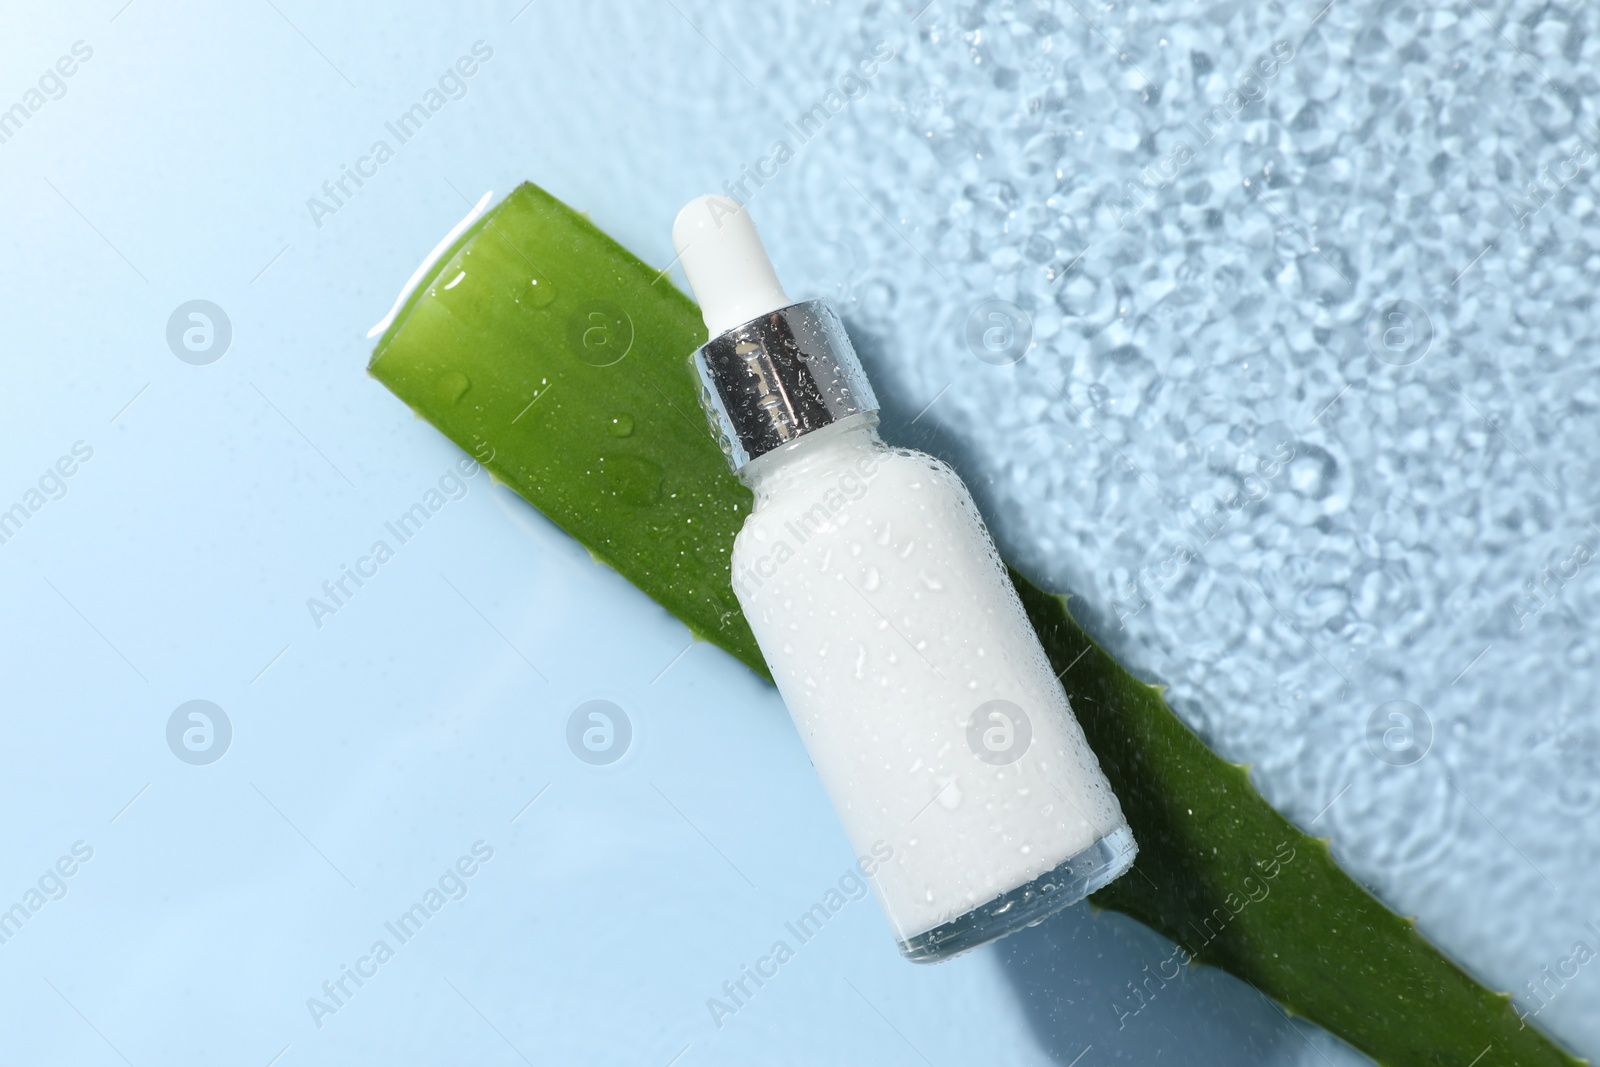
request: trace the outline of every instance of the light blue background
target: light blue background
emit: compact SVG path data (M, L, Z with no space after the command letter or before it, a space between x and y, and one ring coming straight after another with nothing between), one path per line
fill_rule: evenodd
M1523 59L1586 53L1594 16L1571 14L1568 36L1478 13L1299 8L951 7L805 6L761 15L694 2L341 6L278 0L222 5L110 1L3 8L0 107L16 102L78 40L94 55L0 150L4 307L0 506L9 506L80 439L94 455L0 550L6 703L0 904L10 903L80 839L95 854L0 952L0 1057L26 1063L868 1063L1337 1062L1360 1057L1216 971L1193 970L1120 1028L1114 1002L1171 947L1133 922L1079 907L1045 926L934 969L903 963L873 902L853 903L720 1030L705 1005L853 860L777 696L480 473L335 616L316 627L305 606L457 461L459 453L364 373L370 328L423 256L482 193L535 179L653 264L667 265L675 209L738 174L876 40L898 51L869 92L752 203L794 294L838 299L877 379L891 435L951 455L978 489L1008 555L1081 598L1084 616L1230 757L1251 760L1273 801L1334 842L1351 867L1498 987L1520 989L1600 915L1592 885L1593 649L1580 579L1538 643L1504 636L1485 689L1444 685L1483 644L1475 628L1583 533L1594 502L1585 254L1557 253L1506 280L1515 247L1551 248L1594 220L1578 186L1539 219L1566 234L1524 246L1504 203L1576 122L1538 110ZM1195 493L1160 426L1220 470L1291 423L1305 465L1178 597L1118 627L1118 583L1158 556L1148 516ZM1158 137L1222 99L1230 77L1281 37L1307 57L1235 128L1204 189L1169 194L1132 228L1106 225L1107 198L1168 149ZM319 1029L307 1002L478 840L495 854L452 902ZM478 40L494 58L336 214L316 225L305 205ZM1420 301L1437 329L1434 379L1375 369L1359 338L1369 310L1392 295ZM1401 695L1433 707L1439 752L1404 781L1366 755L1361 728L1375 704ZM979 364L960 340L969 307L996 294L1033 312L1036 348L1014 369ZM591 698L614 699L632 717L633 746L613 767L584 765L565 746L566 715ZM167 716L191 698L216 701L233 722L231 749L210 767L181 763L165 745ZM1476 131L1360 123L1460 88L1466 68L1501 109ZM232 348L207 367L179 362L164 340L172 309L196 297L217 302L232 320ZM1487 471L1467 527L1411 514L1396 501L1429 497L1437 464ZM1597 980L1585 971L1540 1020L1597 1051ZM1408 567L1403 604L1364 630L1364 604L1395 601L1370 578L1324 565L1336 550ZM1298 136L1277 163L1305 199L1256 206L1254 148ZM1210 616L1242 557L1287 614L1240 594L1233 613ZM1499 177L1456 197L1431 137ZM1515 407L1493 432L1451 397L1446 379ZM1519 768L1537 757L1580 798L1538 800ZM1352 291L1334 297L1320 230L1344 241ZM1305 101L1367 147L1313 145ZM1529 504L1518 454L1561 491ZM1500 389L1472 372L1498 358L1525 370ZM1466 284L1444 285L1491 236L1498 242ZM1339 185L1355 172L1393 174L1375 189ZM1404 51L1425 26L1450 47ZM1405 555L1421 541L1437 551L1433 571ZM1345 529L1344 500L1378 532ZM1205 48L1218 77L1202 78L1190 53ZM1557 723L1517 707L1532 692Z

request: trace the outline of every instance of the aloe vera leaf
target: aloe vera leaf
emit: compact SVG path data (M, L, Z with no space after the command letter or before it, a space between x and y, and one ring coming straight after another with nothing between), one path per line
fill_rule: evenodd
M706 336L695 304L575 211L537 187L524 183L464 233L423 278L376 346L369 371L394 393L590 550L710 641L767 678L767 669L730 589L729 552L751 502L704 426L686 357ZM1170 711L1158 691L1124 671L1073 622L1065 603L1013 575L1020 594L1141 845L1139 869L1094 895L1096 905L1124 912L1185 946L1197 961L1221 967L1386 1064L1501 1067L1580 1064L1518 1018L1508 997L1477 984L1337 867L1324 840L1307 837L1269 806L1251 786L1246 769L1218 758Z

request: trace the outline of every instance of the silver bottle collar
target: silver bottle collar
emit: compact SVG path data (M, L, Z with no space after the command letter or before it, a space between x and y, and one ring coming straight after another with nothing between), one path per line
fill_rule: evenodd
M701 400L712 431L735 473L754 459L814 431L860 413L879 410L877 400L839 318L823 300L813 300L782 307L722 333L695 352L692 359L701 384Z

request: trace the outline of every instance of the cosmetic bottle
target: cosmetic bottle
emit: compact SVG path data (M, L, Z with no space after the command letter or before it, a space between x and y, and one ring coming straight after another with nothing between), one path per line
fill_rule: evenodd
M838 317L823 301L790 302L778 281L747 212L731 199L707 195L686 205L674 225L673 241L712 338L691 357L709 422L735 473L754 493L754 505L731 551L734 590L819 776L866 871L904 955L921 963L942 960L1039 921L1115 879L1132 865L1137 845L1019 601L968 490L949 465L919 452L887 446L877 434L877 401Z

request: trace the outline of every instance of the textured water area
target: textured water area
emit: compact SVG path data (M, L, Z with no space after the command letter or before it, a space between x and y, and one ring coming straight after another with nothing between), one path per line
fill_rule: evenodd
M1366 1062L1336 1039L1212 967L1175 971L1173 944L1125 917L1080 907L935 968L909 965L856 877L855 856L777 693L592 559L363 373L376 323L422 258L481 197L534 179L661 269L678 208L706 191L746 198L791 295L835 302L884 401L884 438L943 457L967 479L1006 559L1072 599L1077 616L1281 809L1457 960L1582 1054L1600 1056L1600 963L1573 964L1576 942L1600 949L1600 720L1596 708L1596 363L1591 332L1600 15L1592 5L1504 2L742 4L491 0L368 8L290 0L234 7L99 0L0 11L0 239L6 324L0 401L0 506L28 512L0 545L8 738L0 751L0 907L29 910L0 946L0 1061L25 1063L366 1063L1270 1065ZM470 403L475 383L443 375L442 394ZM623 439L650 423L636 410L612 419Z
M1600 723L1594 658L1597 385L1590 304L1594 271L1597 11L1581 5L1367 4L990 4L875 7L831 27L815 7L763 25L703 14L726 33L790 42L782 57L738 56L746 75L806 82L887 40L895 49L860 100L748 199L791 288L838 299L889 410L885 434L954 459L980 496L1005 554L1036 580L1074 595L1073 612L1136 674L1164 685L1175 710L1301 827L1332 838L1338 860L1463 964L1577 1048L1600 1053L1600 978L1544 982L1600 917L1592 873L1600 862ZM1001 334L970 344L973 317Z
M1003 544L1027 571L1078 596L1076 611L1131 669L1168 686L1172 706L1223 755L1250 763L1262 792L1304 827L1332 837L1339 860L1476 973L1540 1008L1523 983L1566 955L1600 911L1590 874L1599 860L1594 588L1582 565L1594 550L1596 393L1586 272L1593 272L1594 10L1354 5L1178 8L1097 7L1065 17L1003 4L935 17L886 84L904 109L882 136L904 146L915 189L879 180L863 190L931 260L919 272L899 233L882 234L864 260L907 264L901 277L864 266L854 292L911 409L954 382L932 411L983 481ZM978 296L993 292L1030 312L1035 345L1015 370L995 372L950 342L961 326L940 272ZM1591 1054L1600 1043L1600 985L1572 983L1540 1020ZM1261 94L1205 145L1194 128L1232 85ZM1389 701L1410 701L1414 726L1381 715L1378 748L1370 725ZM1272 81L1251 66L1293 47ZM1168 164L1183 144L1195 150L1187 168Z

